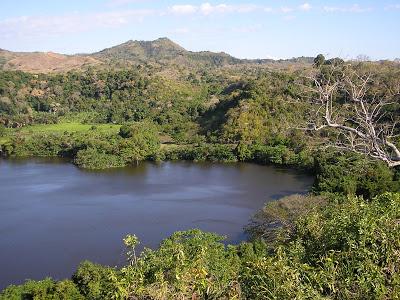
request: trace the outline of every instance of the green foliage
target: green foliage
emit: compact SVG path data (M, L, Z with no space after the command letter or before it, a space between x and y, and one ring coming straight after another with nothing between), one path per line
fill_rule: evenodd
M159 140L158 133L155 126L149 123L138 123L133 125L134 135L129 138L123 138L116 134L119 127L106 125L93 126L89 125L72 124L56 125L48 125L52 127L47 129L44 125L30 126L30 130L26 129L17 132L11 137L10 141L2 146L4 153L11 156L25 157L38 156L56 156L69 157L73 159L74 163L83 168L94 169L102 169L116 167L121 167L134 162L155 157L159 148ZM69 129L70 131L61 132L62 129Z
M318 290L310 284L307 274L308 267L300 262L295 260L287 255L282 249L279 249L275 257L267 257L259 258L255 261L251 261L245 264L241 274L241 281L244 295L247 297L243 299L272 299L281 300L299 299L303 300L307 299L311 300L318 299L329 299L322 296Z
M400 181L396 179L394 171L388 168L384 163L377 161L372 161L361 156L349 153L341 154L334 152L320 153L316 158L316 162L315 169L317 176L314 186L314 191L318 193L333 193L349 195L362 195L367 199L380 194L386 191L396 191L400 190Z
M324 55L320 54L314 59L314 65L318 67L322 66L325 62L325 58Z
M238 161L236 157L231 146L227 145L213 144L200 144L196 146L190 146L182 147L175 149L166 152L166 159L176 160L177 159L183 160L202 161L225 162L233 162Z
M34 134L39 134L39 133L43 134L47 133L48 134L61 134L66 132L69 133L80 133L84 134L91 130L93 125L89 124L84 124L77 122L60 122L56 124L40 124L22 127L14 131L15 133L19 133L22 135L28 136ZM96 124L96 132L104 134L117 134L120 128L120 125L108 124Z
M100 150L92 148L89 148L78 151L74 161L75 164L82 168L91 169L104 169L117 167L121 167L125 166L125 161L119 156L102 152Z
M20 286L12 286L14 285L8 287L0 293L0 300L19 300L24 299L41 300L62 300L77 299L75 300L85 299L81 294L73 282L69 280L67 280L56 282L50 278L40 281L28 281L24 284Z
M277 144L267 145L257 144L251 145L239 144L236 149L236 153L239 159L245 161L252 161L261 164L271 164L296 167L300 169L309 170L313 170L314 159L313 154L309 150L305 149L295 149L279 142Z
M125 125L121 127L119 135L125 139L121 144L122 151L124 151L123 156L125 159L129 159L135 161L142 160L150 156L154 156L158 150L160 142L157 127L153 124L149 122L144 122L140 123L136 123L129 125ZM127 153L127 149L132 153ZM134 147L136 151L132 151Z
M70 145L71 139L69 135L49 133L37 133L27 136L19 134L12 137L10 142L11 144L7 151L9 155L21 157L40 156L62 156L62 152L63 153L70 150L65 146Z
M361 198L336 199L322 209L314 209L304 215L300 215L294 224L294 228L291 232L289 240L278 246L274 256L266 258L260 258L246 266L243 271L244 291L253 299L265 298L270 299L316 299L324 297L328 299L396 299L400 296L398 268L400 264L398 253L400 246L400 235L398 219L400 215L400 194L393 194L387 193L373 199L367 203Z
M295 247L302 250L296 255L302 256L302 261L315 268L314 272L310 273L313 283L327 295L337 299L394 299L400 296L398 268L400 264L398 253L400 246L400 235L398 218L400 214L400 194L391 194L387 193L373 199L368 204L359 198L350 198L342 203L333 204L323 211L311 214L299 220L296 227L296 233L293 238ZM288 250L292 250L294 246L290 246Z
M5 136L6 134L6 129L4 125L0 124L0 138Z
M251 222L246 228L247 233L249 233L252 238L261 238L271 243L281 242L283 240L287 239L288 235L293 234L295 227L295 223L299 218L304 216L315 210L322 210L327 204L327 198L320 196L316 196L310 195L306 196L300 195L292 195L287 197L282 198L277 201L273 201L268 203L258 212L252 217Z
M112 269L107 267L106 267L86 261L85 261L80 264L78 268L72 277L72 280L78 288L80 292L84 297L85 299L96 300L106 299L109 291L112 287L112 283L109 279L109 275Z
M217 235L209 233L204 233L198 230L192 230L184 232L177 232L161 243L159 249L154 251L147 248L137 261L121 270L119 280L126 280L124 284L125 288L119 296L131 295L142 299L186 299L190 298L209 299L219 299L240 296L240 289L236 281L240 264L240 260L233 247L226 248L221 242L223 238Z

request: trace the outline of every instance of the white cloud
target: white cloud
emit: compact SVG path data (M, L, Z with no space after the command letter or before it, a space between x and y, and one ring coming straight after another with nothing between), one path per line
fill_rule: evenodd
M198 9L196 6L190 5L174 5L169 9L170 11L171 12L175 14L191 14L196 13Z
M121 6L134 3L145 2L145 0L111 0L107 2L106 5L110 7L114 7Z
M234 32L243 33L252 33L260 31L262 29L262 25L260 24L255 24L257 25L253 25L245 26L232 28Z
M103 13L81 14L76 13L72 14L53 16L27 16L17 17L0 20L0 38L27 37L38 37L57 36L68 33L74 33L87 31L100 28L117 28L133 22L140 22L147 16L153 15L155 12L151 10L126 10L124 11L119 11Z
M173 30L173 33L180 34L186 34L190 33L190 29L185 27L181 28L175 28L177 29Z
M372 8L361 7L361 6L357 4L353 4L355 5L343 7L331 6L324 6L323 9L326 12L343 12L356 13L360 13L367 12L372 10Z
M235 6L235 11L241 13L248 13L256 11L261 8L259 6L252 4L248 4L244 5L239 5ZM265 9L267 9L266 7Z
M293 8L289 7L281 7L280 10L281 12L287 14L285 13L289 13L293 11Z
M300 11L301 10L304 11L309 11L313 8L312 7L309 3L305 3L299 6Z
M400 10L400 4L395 4L387 6L386 5L385 10Z
M214 5L208 2L204 2L198 6L188 4L180 5L175 5L169 8L168 10L170 13L184 15L194 14L198 13L204 15L218 14L233 13L249 13L254 11L260 8L259 6L252 4L248 4L232 5L223 3Z
M204 3L200 5L200 10L202 14L208 15L212 13L219 12L225 12L228 10L228 6L226 4L222 4L214 6L209 3Z
M209 3L204 3L200 5L200 12L205 15L208 15L216 13L222 13L243 12L250 12L244 7L231 5L223 4L213 5Z
M283 18L283 20L288 21L294 20L296 17L293 15L285 15Z
M63 15L43 16L24 16L16 17L0 20L0 39L4 39L36 37L61 36L62 34L88 31L103 28L118 28L134 22L139 22L149 16L186 15L195 15L206 16L222 14L240 14L264 12L267 13L273 12L279 14L283 14L285 20L293 19L296 12L301 11L309 11L314 8L307 2L299 2L304 3L296 7L286 6L274 8L247 2L243 2L238 4L231 4L228 2L216 3L204 2L197 5L185 4L174 5L157 10L147 9L131 9L94 13L72 13ZM344 6L323 6L319 8L323 11L330 13L359 13L371 11L371 8L355 4ZM145 2L150 0L109 0L106 4L113 5L121 5L132 3ZM386 7L387 10L400 10L400 4L394 4ZM252 28L237 28L238 31L243 31L253 30ZM183 29L179 33L186 33Z

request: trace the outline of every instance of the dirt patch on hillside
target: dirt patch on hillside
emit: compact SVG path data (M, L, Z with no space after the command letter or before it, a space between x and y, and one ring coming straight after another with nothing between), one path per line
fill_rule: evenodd
M79 55L66 55L49 52L44 53L40 52L28 53L14 53L6 51L1 51L0 55L5 58L6 61L3 66L3 69L8 70L18 70L35 73L40 73L63 72L81 68L87 66L93 66L101 64L103 63L95 58Z

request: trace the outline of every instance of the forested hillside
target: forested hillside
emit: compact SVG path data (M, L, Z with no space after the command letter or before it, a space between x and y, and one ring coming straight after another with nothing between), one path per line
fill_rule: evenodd
M400 117L400 65L395 62L346 62L340 59L325 60L323 56L278 62L238 60L224 53L189 52L167 39L151 42L130 42L87 56L77 69L53 73L13 71L11 54L2 52L4 70L0 72L0 153L4 157L65 156L81 168L98 169L127 166L145 160L242 161L296 168L315 175L315 183L308 196L295 195L267 205L254 217L247 230L252 239L239 245L225 246L218 235L198 231L178 232L162 242L158 249L134 253L139 240L132 234L124 240L127 249L127 265L121 269L83 262L70 280L56 281L50 279L7 288L0 295L0 299L398 299L400 295L400 229L400 174L396 152L400 145L398 121Z

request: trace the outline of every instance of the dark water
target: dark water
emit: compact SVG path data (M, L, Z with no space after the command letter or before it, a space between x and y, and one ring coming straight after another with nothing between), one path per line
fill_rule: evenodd
M48 276L58 279L69 277L83 259L110 265L121 265L124 261L122 238L129 233L135 233L145 246L153 247L175 231L195 228L227 235L229 242L237 242L245 238L242 228L247 224L249 217L267 201L289 194L305 192L311 186L313 179L306 175L254 164L220 164L177 162L168 162L160 164L144 163L139 166L101 172L82 171L69 163L57 160L26 160L20 161L0 160L0 289L11 283L19 284L26 279L41 279Z

